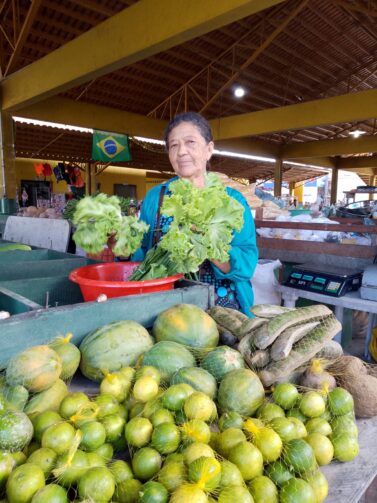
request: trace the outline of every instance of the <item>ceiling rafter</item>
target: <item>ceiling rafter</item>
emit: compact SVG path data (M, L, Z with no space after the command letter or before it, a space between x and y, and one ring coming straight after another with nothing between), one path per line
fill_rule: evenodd
M193 8L178 18L172 14L180 5L183 9L184 0L161 0L157 3L152 0L142 0L125 9L64 45L60 50L51 53L1 82L4 110L14 110L34 101L70 88L92 78L100 76L156 54L206 33L220 28L225 24L236 21L241 18L282 2L284 0L259 0L255 3L248 0L212 0L206 0L206 9L200 8L201 0L191 0ZM74 53L89 51L96 47L96 58L73 58ZM41 82L38 76L46 72L53 65L56 70ZM117 44L112 44L112 52L105 49L117 38ZM163 15L165 28L161 33L160 24ZM28 79L28 86L23 86L22 81ZM126 21L132 29L124 29Z
M324 23L330 26L333 31L340 37L343 37L349 41L353 45L357 47L359 51L363 52L368 54L368 51L363 47L354 39L348 35L347 31L342 30L333 23L328 17L324 16L320 9L315 9L316 14L322 21ZM339 47L335 44L331 43L331 46L339 51ZM346 53L343 52L343 56L344 55L350 56L348 52Z
M176 96L181 96L186 92L184 88L188 85L193 86L194 81L201 78L211 70L217 71L216 66L222 60L227 57L232 57L234 50L241 45L253 34L263 29L265 21L263 17L253 28L248 30L242 37L234 42L231 46L226 48L217 58L196 74L162 102L149 112L148 116L158 117L159 111L172 108L165 105L171 100ZM286 26L305 6L308 0L302 0L286 18L278 29L273 32L261 46L254 49L253 55L249 57L243 65L237 66L237 70L233 67L229 67L227 84L222 86L220 94L227 87L228 87L241 71L249 65L265 48ZM212 98L207 98L207 103L205 107L202 107L201 112L211 104L213 100L217 98L219 94L217 91ZM208 90L208 86L208 79L206 86ZM271 16L277 13L274 12ZM269 104L274 106L274 103Z
M301 24L306 31L316 38L318 38L325 44L331 47L336 52L349 59L351 57L348 53L343 52L339 45L332 43L330 35L323 36L320 31L317 31L311 26L307 23L302 21L303 20L298 20L299 24ZM322 58L328 61L332 65L342 68L342 63L338 62L336 58L331 58L327 53L320 49L319 48L319 52ZM302 38L300 42L308 48L313 54L317 54L317 50L313 48L313 46L309 44ZM356 63L357 59L353 58ZM292 37L290 33L288 35Z
M56 17L56 12L63 14L71 19L75 22L75 21L79 20L87 25L89 29L91 25L90 21L86 13L82 13L77 11L77 9L73 10L73 9L66 6L61 2L57 2L49 0L43 0L44 5L47 9L51 9L49 13L46 12L45 18L47 24L49 19L54 21L54 23L60 21ZM70 24L68 28L67 24L64 29L69 33L70 29Z
M30 29L34 21L40 7L42 0L32 0L28 11L26 17L22 26L15 44L14 50L4 72L4 76L11 72L14 67L21 52L24 46L24 44L29 34Z
M358 2L359 3L355 3L344 0L331 0L332 2L345 9L362 13L368 16L377 17L377 8L369 7L365 7Z
M74 4L75 3L86 9L90 11L94 11L98 13L107 18L113 15L114 11L111 9L106 8L106 6L98 4L96 1L92 0L75 0Z
M201 108L200 111L202 113L221 95L223 91L229 87L233 83L234 83L244 69L251 65L255 60L278 36L288 25L306 6L309 0L301 0L299 4L292 10L284 20L264 41L253 53L241 66L239 70L235 72L225 85L224 85L211 96L207 101L206 105Z
M343 66L339 63L332 60L325 52L320 49L316 49L302 37L298 43L302 45L307 49L313 54L319 54L323 59L328 61L329 63L334 64L340 68ZM293 48L289 48L282 40L279 47L292 56L297 56L297 47ZM309 66L314 66L318 70L323 73L325 73L329 76L331 76L331 72L330 72L324 68L320 68L311 61ZM291 41L294 40L294 36L290 31L284 33ZM311 75L311 79L314 80L320 81L320 78L316 77L315 75ZM301 24L306 30L306 25L301 20ZM272 26L276 27L276 22ZM297 70L302 71L302 69L300 68Z
M20 9L19 0L12 0L12 4L13 24L13 43L15 46L17 39L18 35L20 31Z

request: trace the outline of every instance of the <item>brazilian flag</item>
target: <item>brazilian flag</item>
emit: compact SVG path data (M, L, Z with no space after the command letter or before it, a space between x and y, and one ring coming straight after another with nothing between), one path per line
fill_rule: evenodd
M93 130L92 153L92 159L97 161L110 162L119 162L130 161L132 159L129 147L128 136L120 134L97 130Z

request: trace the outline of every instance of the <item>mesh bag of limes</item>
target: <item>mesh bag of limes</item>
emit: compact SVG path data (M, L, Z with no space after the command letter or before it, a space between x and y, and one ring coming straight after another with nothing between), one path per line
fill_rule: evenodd
M9 503L36 503L78 501L105 503L203 503L217 501L221 503L321 503L328 495L328 484L320 468L335 459L341 462L352 461L358 454L358 435L352 395L343 388L324 385L315 390L284 382L266 391L257 374L245 366L242 355L228 346L216 346L216 339L211 349L195 348L157 337L157 344L149 344L136 365L118 365L126 353L117 342L118 322L89 336L92 343L106 336L109 343L106 351L90 351L90 366L86 351L88 342L83 341L79 349L66 338L48 345L29 348L12 358L0 385L0 491ZM99 393L89 395L81 391L69 391L65 382L71 380L81 358L81 370L99 381ZM93 374L93 360L108 358L108 370L99 365ZM139 345L143 327L138 326L137 341Z

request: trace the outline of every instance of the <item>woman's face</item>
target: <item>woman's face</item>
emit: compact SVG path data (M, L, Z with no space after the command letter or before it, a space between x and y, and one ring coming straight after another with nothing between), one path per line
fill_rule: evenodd
M213 142L206 143L200 131L196 126L189 122L182 122L171 131L168 138L168 150L170 162L175 172L179 177L188 179L196 186L203 186L207 162L211 158L214 146Z

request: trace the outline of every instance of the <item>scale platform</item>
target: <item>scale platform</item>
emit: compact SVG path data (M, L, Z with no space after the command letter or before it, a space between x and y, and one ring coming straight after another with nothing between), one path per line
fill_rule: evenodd
M363 272L359 270L347 268L337 267L316 266L311 264L298 264L293 266L292 270L284 285L299 289L320 293L334 297L339 297L344 295L350 291L355 291L359 289L361 285Z

